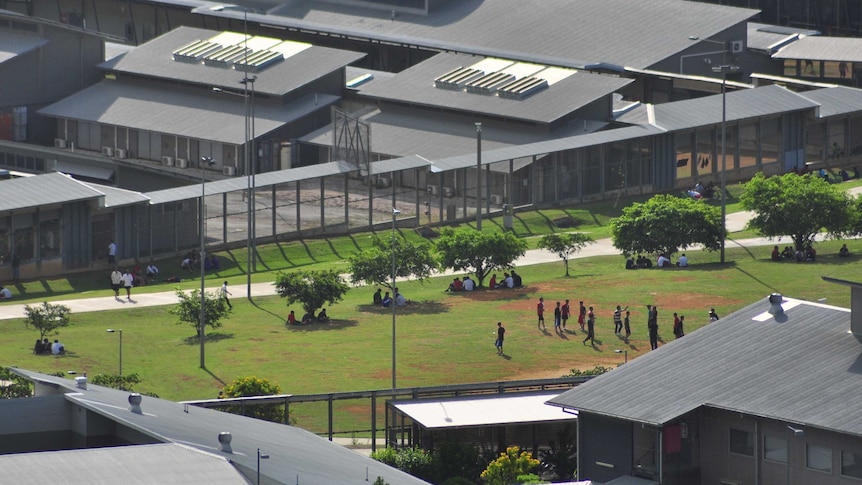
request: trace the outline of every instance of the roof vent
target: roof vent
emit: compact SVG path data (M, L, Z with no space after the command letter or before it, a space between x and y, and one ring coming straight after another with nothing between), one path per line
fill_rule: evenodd
M783 296L779 293L773 293L767 298L770 304L770 308L768 312L773 315L780 315L784 313L784 311L781 305L783 300Z
M232 440L232 436L230 432L221 432L218 436L218 440L220 444L220 448L222 452L228 453L232 453L231 442Z
M140 405L142 401L142 396L138 393L131 393L128 398L129 403L131 412L138 414L143 414Z
M76 387L83 390L87 390L87 377L85 376L75 377L76 385Z

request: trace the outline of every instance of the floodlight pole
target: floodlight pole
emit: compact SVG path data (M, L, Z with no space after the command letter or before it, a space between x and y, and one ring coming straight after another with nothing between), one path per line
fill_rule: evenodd
M396 253L395 249L396 233L396 216L400 214L400 210L393 207L392 212L392 235L391 248L392 270L391 274L392 298L391 304L392 310L392 389L396 389L396 305L396 262Z
M201 193L199 217L200 221L199 225L200 237L200 306L199 329L200 353L200 368L205 369L205 338L206 308L205 279L205 266L204 262L205 254L205 170L207 166L212 166L215 162L211 157L203 156L200 158L201 178Z
M722 163L720 177L721 205L721 219L720 262L725 263L726 218L726 126L727 122L726 109L726 83L727 73L736 71L740 68L734 65L722 64L721 66L713 67L713 72L721 72L722 76L721 90L722 96L722 111L721 134L721 151Z
M482 122L475 122L477 137L477 183L476 206L477 210L476 221L476 227L477 231L481 231L482 227L482 216L481 203L482 199L481 188L481 184L482 166L481 162L482 140Z

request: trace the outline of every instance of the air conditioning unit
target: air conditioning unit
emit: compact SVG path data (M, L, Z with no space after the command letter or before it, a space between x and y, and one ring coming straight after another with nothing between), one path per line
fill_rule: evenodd
M168 156L162 156L162 164L165 166L174 166L174 161L172 157Z
M102 147L101 150L102 155L109 157L112 157L113 155L113 148L111 147Z
M236 174L236 167L230 166L224 166L223 169L223 174L227 176L235 176Z
M67 148L67 140L65 139L55 138L54 143L55 148L60 148L62 149Z
M730 42L730 49L732 53L737 54L741 53L743 52L744 44L742 40L736 40Z
M127 151L124 149L117 148L115 151L115 157L121 159L125 159L127 156Z
M444 187L442 188L444 197L452 197L455 195L455 191L453 188L449 187Z
M188 168L188 160L186 159L180 158L176 158L175 161L175 166L179 168L184 168L182 169Z
M438 195L439 191L439 186L437 185L427 185L426 190L428 194L434 195Z
M377 180L377 184L376 184L378 188L387 188L391 186L391 179L386 177L378 177Z
M490 203L496 205L502 205L503 201L503 199L501 195L492 194L491 196L490 194Z

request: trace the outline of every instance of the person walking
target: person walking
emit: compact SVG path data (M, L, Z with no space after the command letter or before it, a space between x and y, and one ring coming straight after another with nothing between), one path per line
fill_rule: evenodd
M228 297L228 296L233 294L229 292L228 287L228 281L224 281L220 291L221 296L225 301L231 310L232 309L232 305Z
M130 295L131 293L131 289L134 283L134 279L130 271L127 269L125 273L122 275L122 279L127 295L127 300L131 301Z
M658 334L657 311L657 306L647 305L648 311L648 328L651 350L656 350L658 346Z
M119 294L120 288L123 284L123 277L122 273L118 270L114 269L110 275L112 288L115 294L115 299L119 299Z
M565 332L566 330L566 323L570 316L570 300L566 298L565 303L562 307L561 315L562 331Z
M674 327L673 332L676 338L678 339L684 336L684 315L681 315L678 317L675 316L674 323Z
M585 322L586 314L586 309L583 301L579 301L579 311L578 322L580 326L581 331L584 331Z
M537 328L545 330L546 329L545 325L544 314L544 299L540 297L536 307L537 315L538 319Z
M630 319L630 311L626 311L625 316L623 321L624 325L625 333L625 343L629 343L629 338L631 334Z
M561 303L557 300L556 305L554 312L554 323L555 333L562 333L561 326L562 314Z
M501 322L498 322L497 333L495 344L497 351L497 355L503 355L503 346L505 331L506 331Z
M712 323L719 320L719 317L716 312L714 308L711 308L708 315L709 323Z
M591 342L591 346L595 346L594 342L595 326L595 316L594 311L592 306L590 306L589 311L587 315L587 335L583 342L584 346L588 340Z
M615 327L615 334L620 335L623 329L622 316L622 312L623 310L619 304L614 311L613 315L613 319Z

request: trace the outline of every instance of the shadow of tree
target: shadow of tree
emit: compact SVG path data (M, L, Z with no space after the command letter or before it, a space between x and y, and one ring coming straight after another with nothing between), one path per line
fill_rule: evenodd
M218 341L230 339L235 338L233 333L214 332L206 334L206 341ZM199 345L200 341L198 336L194 335L183 339L184 344L189 345Z
M438 314L448 312L450 307L449 304L437 301L411 301L408 305L402 306L396 308L396 315L425 314ZM355 310L368 313L374 313L384 315L393 313L391 307L385 307L373 305L358 305Z
M358 325L359 321L351 319L331 319L326 322L318 322L316 321L310 324L304 325L300 324L294 325L285 325L289 330L309 332L316 331L339 330L350 327L354 327Z

